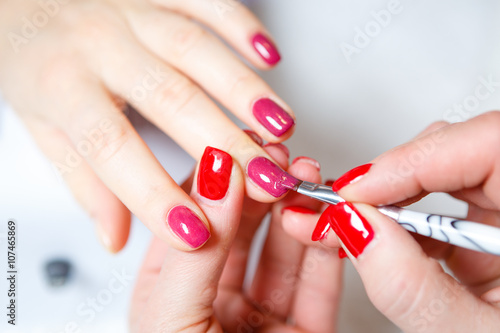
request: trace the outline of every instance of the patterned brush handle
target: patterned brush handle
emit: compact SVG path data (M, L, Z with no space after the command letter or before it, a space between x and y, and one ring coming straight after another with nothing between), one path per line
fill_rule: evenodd
M409 231L425 236L461 247L477 251L496 255L500 255L500 228L469 221L465 221L458 219L439 215L416 212L392 206L386 206L378 208L383 214L389 216Z

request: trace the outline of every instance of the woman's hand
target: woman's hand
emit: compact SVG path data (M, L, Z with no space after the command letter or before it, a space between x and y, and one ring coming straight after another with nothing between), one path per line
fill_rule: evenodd
M252 283L244 283L251 244L257 228L271 205L259 203L246 197L243 203L242 175L239 169L233 167L227 196L220 201L209 201L199 195L195 185L191 194L210 220L212 227L212 237L204 247L194 253L184 253L171 248L155 239L148 252L137 282L131 309L131 326L133 332L174 332L187 330L198 331L250 332L257 330L269 330L299 332L331 332L335 330L342 272L342 265L337 256L337 250L304 246L285 234L280 226L283 207L288 207L285 211L293 211L296 205L308 207L302 214L314 212L318 204L305 197L292 194L273 206L270 227ZM289 168L290 174L311 181L319 181L319 173L315 166L300 159ZM281 151L268 152L278 161L286 161ZM200 163L200 169L210 168L204 158ZM238 228L241 211L242 218Z
M378 212L373 206L379 205L408 203L418 200L429 192L446 192L469 203L469 213L466 219L500 227L500 113L492 112L458 124L435 123L415 139L382 155L374 160L372 165L365 165L352 170L337 180L332 186L348 203L328 207L321 217L318 230L330 223L335 233L330 231L326 239L322 241L332 247L341 245L359 272L371 300L380 311L406 332L497 332L500 325L500 257L456 247L417 235L413 237L400 226ZM436 259L442 260L458 281L445 272ZM303 224L308 224L310 234L314 225L314 216L309 216L308 222L302 219ZM285 226L295 218L285 216Z
M218 37L227 42L252 64L261 69L269 69L279 61L279 55L264 27L245 6L235 1L189 0L126 0L44 1L12 0L0 2L0 31L3 37L0 42L0 88L5 98L18 112L41 148L61 173L78 200L96 221L103 241L112 252L121 250L128 236L131 210L159 239L179 249L188 250L199 247L202 243L190 243L177 235L169 218L172 207L184 206L200 218L197 224L209 231L208 221L194 201L182 191L162 167L129 122L122 109L129 104L176 141L195 158L199 160L206 145L218 147L231 153L243 168L252 157L267 154L228 118L209 97L216 99L263 138L274 143L285 140L292 134L294 121L291 111L259 76L247 67ZM247 179L247 192L254 199L267 202L277 200ZM213 30L218 36L208 32L207 28Z

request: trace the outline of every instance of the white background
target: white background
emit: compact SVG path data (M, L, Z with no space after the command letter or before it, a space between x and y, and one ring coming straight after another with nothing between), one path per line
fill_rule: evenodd
M353 44L356 26L362 29L373 20L371 12L387 8L389 1L374 0L369 2L330 0L248 0L249 5L265 23L275 38L283 57L280 67L262 75L297 114L296 135L287 143L293 156L308 155L321 161L323 175L328 178L337 177L352 167L367 162L382 152L410 139L430 123L444 118L447 110L472 96L481 76L500 81L500 4L496 1L400 1L402 11L348 62L339 48L343 42ZM19 304L18 317L20 325L15 332L63 332L66 322L74 321L83 332L126 332L126 313L133 281L129 283L92 319L77 314L76 309L90 297L95 297L107 288L114 271L135 275L150 234L138 221L134 221L131 239L125 250L117 256L106 255L95 238L92 222L74 201L64 184L60 182L49 163L40 153L13 111L2 105L0 113L0 219L3 233L8 219L13 217L18 223ZM340 328L341 332L391 332L398 331L372 308L364 293L358 277L348 263ZM140 131L169 172L180 181L194 162L169 140L139 119L135 119ZM73 263L74 273L68 285L58 289L49 288L44 277L43 268L46 261L54 258L67 258ZM466 209L441 195L427 200L417 208L431 212L463 215ZM484 111L500 108L500 90L499 86L492 95L466 114L472 117ZM0 239L0 273L5 268L5 241ZM0 299L5 300L5 281L0 274ZM0 326L5 332L5 320L1 319Z

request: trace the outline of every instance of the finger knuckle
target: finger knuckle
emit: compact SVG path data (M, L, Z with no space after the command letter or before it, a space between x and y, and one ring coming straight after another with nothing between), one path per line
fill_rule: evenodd
M110 129L105 131L100 131L99 135L101 139L95 142L96 149L93 150L90 157L93 161L99 165L102 165L107 163L119 154L124 148L124 147L130 138L130 132L125 124L123 124L123 121L117 121L112 124L109 128Z
M171 48L175 55L179 58L183 58L196 48L199 43L206 38L207 38L208 34L204 29L193 24L189 24L176 29L172 31L170 38L172 43Z
M191 82L187 78L179 77L178 78L162 82L152 94L152 99L155 106L155 110L162 113L166 112L167 118L174 120L178 118L182 112L185 117L184 110L191 109L190 113L196 112L196 108L192 109L188 106L199 96L201 96L201 91Z
M372 301L382 313L393 318L399 318L403 319L408 317L421 306L422 298L429 290L437 274L443 270L437 261L430 261L425 266L425 270L415 273L415 267L411 265L407 267L400 267L396 270L392 270L386 277L383 282L377 281L377 286L372 289L368 289L368 295Z
M256 75L255 75L251 73L240 73L242 74L235 75L233 79L229 84L229 95L232 96L242 96L241 92L248 90L248 87L251 87L256 81Z

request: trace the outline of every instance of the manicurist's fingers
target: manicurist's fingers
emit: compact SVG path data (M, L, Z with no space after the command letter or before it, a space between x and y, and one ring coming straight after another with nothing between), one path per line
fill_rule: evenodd
M235 114L238 118L252 128L267 141L276 142L285 140L292 135L295 121L291 110L272 90L260 77L245 64L225 45L216 37L208 32L202 27L185 17L171 11L160 11L156 8L151 6L148 10L139 10L132 8L127 12L131 26L138 40L165 62L179 70Z
M195 328L201 331L209 331L213 329L220 329L218 322L214 318L212 305L217 293L219 279L231 245L237 230L244 196L243 185L243 177L239 168L233 161L231 156L222 151L208 147L200 163L195 187L191 195L203 210L210 221L212 226L212 237L204 247L194 253L181 252L172 248L168 249L155 287L140 317L135 317L137 321L133 326L136 332L178 332ZM148 254L154 256L153 250Z
M256 66L260 68L265 69L275 65L280 61L281 57L269 34L263 25L248 8L238 1L216 1L194 0L175 1L171 0L150 0L154 3L187 16L193 18L209 27L228 42L246 58Z
M499 147L500 137L500 112L492 112L478 116L464 123L459 123L443 127L388 152L376 159L374 165L365 165L354 169L347 173L336 181L333 186L345 200L368 203L377 205L396 203L416 196L423 192L450 192L461 191L462 197L479 204L484 208L497 210L500 206L500 197L497 190L500 186L500 175L497 171L500 161Z
M339 203L326 213L330 223L362 279L369 297L378 309L405 332L415 332L472 331L477 330L478 319L483 323L488 323L488 327L496 327L490 323L499 323L497 309L475 297L450 276L444 272L438 262L425 256L421 248L405 230L371 206L347 203Z

